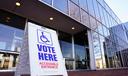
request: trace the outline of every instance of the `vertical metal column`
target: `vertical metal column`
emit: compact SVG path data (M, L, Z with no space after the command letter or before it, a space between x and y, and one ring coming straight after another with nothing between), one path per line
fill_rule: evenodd
M96 65L94 53L93 40L91 30L87 30L88 36L89 47L90 57L90 69L92 70L96 70Z
M75 54L74 41L74 36L72 34L72 55L74 60L73 63L73 69L74 71L76 66L75 63Z

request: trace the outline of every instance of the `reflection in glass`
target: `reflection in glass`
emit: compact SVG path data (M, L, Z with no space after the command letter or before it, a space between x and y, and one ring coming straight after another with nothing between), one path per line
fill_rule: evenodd
M87 11L87 1L85 0L79 0L80 3L80 7L86 11Z
M73 69L73 62L75 61L69 60L65 60L65 63L66 69L71 70Z
M75 35L74 35L75 49L75 55L76 65L76 69L89 69L89 56L88 43L86 42L87 40L87 38L84 32L83 33L79 33Z
M108 28L109 28L109 24L108 15L107 11L104 9L103 10L105 22L105 26Z
M109 37L105 39L105 44L104 49L105 47L106 62L106 66L110 68L118 67L122 67L123 65L123 63L121 53L120 51L122 51L122 49L120 45L117 44L119 44L117 40L118 39L119 40L117 36L114 34L113 35L110 31L110 36ZM121 41L120 43L122 43ZM115 42L116 42L116 43L115 44Z
M41 0L39 1L43 1L51 5L52 4L52 0Z
M93 0L87 0L89 13L94 17L95 17L95 15L93 5Z
M103 30L103 25L97 21L98 31L99 34L104 35Z
M79 4L79 0L70 0L72 1L76 4L78 5Z
M2 24L0 24L0 37L1 35L0 40L0 45L1 43L0 48L0 49L4 50L17 51L18 51L18 48L20 52L21 47L23 34L23 30L18 29L10 27L6 25Z
M96 19L100 21L101 20L100 17L98 4L96 0L93 0L94 8L95 13L96 17Z
M82 17L81 15L81 21L84 25L89 26L89 17L87 13L83 10L81 8L81 13Z
M86 57L86 51L85 46L77 45L75 45L75 52L76 50L75 55L76 59L75 57L76 61L76 69L86 69L87 68L85 63L86 63L87 58Z
M64 58L72 58L72 43L67 42L63 41L60 41L61 49L62 53Z
M75 4L70 1L70 16L79 21L80 21L80 8Z
M105 44L105 40L106 38L101 35L99 35L100 43L101 55L102 62L103 66L103 68L106 68L106 64L105 60L107 59L105 59L106 55L105 50L106 52L106 48L104 48Z
M54 0L53 6L62 11L65 13L68 13L68 4L67 0Z
M92 33L93 41L93 46L94 52L96 63L96 68L98 69L102 69L106 67L104 55L104 38L97 33L95 32Z
M105 25L105 21L103 9L104 9L98 2L99 11L102 23L103 24Z
M108 38L110 36L109 29L107 27L103 26L103 28L104 36Z
M74 60L73 59L72 46L72 39L71 41L72 35L62 32L59 31L58 34L59 38L58 36L59 40L61 49L63 57L65 58L65 61L66 69L71 70L73 69L73 64Z
M5 52L4 50L1 54L0 52L0 70L11 69L15 70L13 69L15 68L18 61L17 62L18 56L20 54L17 54L13 52L13 54L11 53L5 53Z
M91 29L96 30L97 30L97 26L98 27L96 23L96 20L92 17L90 15L90 21Z
M123 50L121 52L121 56L123 60L122 59L123 65L123 66L128 67L128 49ZM120 48L121 48L121 47L120 46Z
M104 0L96 0L103 6L105 6L105 4Z
M93 32L92 36L93 34L93 44L95 56L95 58L101 58L101 55L100 46L98 34L95 32Z

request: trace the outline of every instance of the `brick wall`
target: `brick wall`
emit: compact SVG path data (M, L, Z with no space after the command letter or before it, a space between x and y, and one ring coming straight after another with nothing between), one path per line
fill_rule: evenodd
M128 68L124 68L126 69L112 69L100 70L92 71L88 70L84 71L68 71L68 75L71 76L128 76ZM0 76L14 76L14 72L0 72ZM29 75L22 75L25 76L31 76Z
M76 72L72 71L69 71L68 74L70 76L128 76L128 69L108 69L110 70L106 69L108 70L104 70L90 71L74 71Z

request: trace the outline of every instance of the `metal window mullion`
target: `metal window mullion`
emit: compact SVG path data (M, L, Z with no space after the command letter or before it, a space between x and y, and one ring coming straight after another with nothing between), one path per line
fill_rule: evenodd
M52 0L52 2L51 6L53 7L54 0Z
M69 12L68 10L69 16L71 16L70 13L70 0L68 0L68 8Z
M75 46L74 41L74 36L72 34L72 56L74 61L73 62L73 69L74 71L76 66L75 63L76 63L75 60L75 48L74 44Z

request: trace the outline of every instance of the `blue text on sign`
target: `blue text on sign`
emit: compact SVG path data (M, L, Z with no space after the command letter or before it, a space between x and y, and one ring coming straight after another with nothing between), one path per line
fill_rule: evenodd
M52 61L57 61L57 58L56 53L54 47L44 45L38 44L37 43L38 52L38 56L39 60Z

